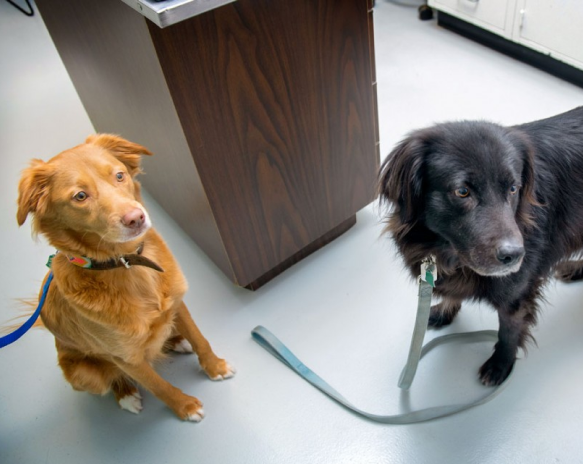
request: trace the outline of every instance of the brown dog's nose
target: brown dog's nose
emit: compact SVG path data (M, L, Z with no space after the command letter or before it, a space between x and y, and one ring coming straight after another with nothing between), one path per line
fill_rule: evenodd
M134 208L123 216L121 219L122 224L127 227L131 229L139 229L143 224L145 219L144 214L142 210L138 208Z

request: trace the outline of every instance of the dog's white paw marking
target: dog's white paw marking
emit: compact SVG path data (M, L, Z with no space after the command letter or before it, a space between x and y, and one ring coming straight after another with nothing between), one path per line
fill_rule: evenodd
M204 418L205 414L204 415L204 411L201 407L195 413L187 415L186 420L189 421L198 423L199 422Z
M226 368L227 368L227 372L221 375L218 375L214 377L209 377L214 381L218 381L227 379L232 377L236 374L236 370L234 367L227 363Z
M135 393L127 395L119 400L119 404L121 408L135 414L139 414L143 408L141 399L142 399L140 394L136 389Z
M172 351L179 353L193 353L193 349L191 345L186 339L182 339L181 341L177 343L173 346Z

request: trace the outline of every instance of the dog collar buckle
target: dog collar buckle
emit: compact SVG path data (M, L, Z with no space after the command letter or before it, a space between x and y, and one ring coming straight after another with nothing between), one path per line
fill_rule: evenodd
M119 260L128 270L130 267L130 263L123 257L125 256L121 256L119 259Z

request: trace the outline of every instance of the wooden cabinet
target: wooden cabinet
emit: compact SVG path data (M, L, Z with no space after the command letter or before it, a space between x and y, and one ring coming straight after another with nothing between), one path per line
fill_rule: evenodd
M302 258L334 239L355 223L355 213L373 199L379 161L371 1L349 0L240 0L161 29L119 0L37 0L38 7L96 131L116 133L150 148L156 156L144 160L143 185L235 284L255 289Z
M514 43L519 44L548 56L558 61L583 70L583 2L578 0L429 0L429 5L438 10L500 36Z

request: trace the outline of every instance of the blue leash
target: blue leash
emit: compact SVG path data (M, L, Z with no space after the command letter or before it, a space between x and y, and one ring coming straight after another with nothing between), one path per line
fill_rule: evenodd
M434 407L393 415L380 415L369 413L358 408L303 363L274 335L266 328L259 326L252 331L252 336L255 341L283 363L332 399L351 411L373 421L388 424L410 424L423 422L452 415L485 403L489 401L499 394L508 383L510 376L501 384L494 388L485 396L467 404L458 404ZM427 327L430 313L432 291L436 275L435 261L428 260L423 263L419 280L418 307L415 325L407 362L401 374L398 386L402 389L409 390L416 372L419 361L430 351L437 346L455 341L466 343L498 340L498 331L488 330L474 332L450 334L435 338L423 346L423 342Z
M7 335L0 338L0 348L2 348L13 343L23 336L34 324L38 318L47 296L49 287L53 279L53 274L54 273L50 272L46 281L37 307L35 311L27 321L23 325L13 332Z

